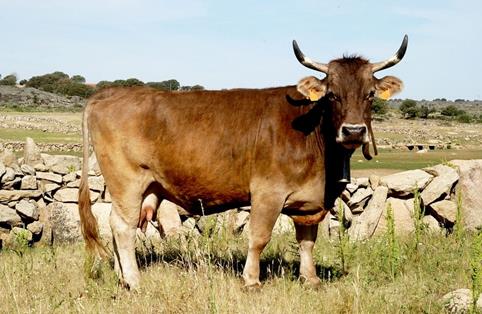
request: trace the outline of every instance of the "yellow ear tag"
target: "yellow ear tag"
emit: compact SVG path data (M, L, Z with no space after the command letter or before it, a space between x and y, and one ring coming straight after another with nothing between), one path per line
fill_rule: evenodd
M389 99L391 95L390 90L386 89L388 90L386 90L382 92L378 95L378 98L385 100L388 100Z
M317 91L310 90L309 93L309 99L312 101L316 101L320 99L321 97L321 93L319 92L315 92Z

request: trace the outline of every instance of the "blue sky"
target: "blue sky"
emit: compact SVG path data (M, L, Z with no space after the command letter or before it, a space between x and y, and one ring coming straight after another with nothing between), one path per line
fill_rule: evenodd
M0 55L0 71L2 75L16 73L21 79L56 71L85 76L88 82L135 77L144 81L159 81L175 78L183 85L200 84L210 89L245 87L258 88L294 84L303 77L310 75L323 76L300 65L292 53L291 40L296 39L305 54L323 63L346 54L358 53L375 62L390 57L398 48L405 33L409 35L409 46L404 60L393 68L377 73L378 77L394 74L405 82L405 90L396 97L421 99L446 98L482 99L482 22L482 1L417 0L391 1L345 0L323 1L306 0L290 1L213 1L180 0L172 1L130 0L85 0L81 1L59 0L0 0L2 28Z

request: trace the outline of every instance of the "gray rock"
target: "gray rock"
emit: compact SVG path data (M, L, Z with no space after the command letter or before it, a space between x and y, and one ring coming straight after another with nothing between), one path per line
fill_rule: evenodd
M3 183L2 188L5 189L18 189L20 187L21 183L21 179L20 177L16 177L11 181Z
M357 185L352 183L348 183L346 186L346 190L350 192L352 194L357 190L359 186Z
M0 163L1 161L4 165L4 166L12 168L18 168L18 164L17 159L14 153L9 149L1 147L0 150Z
M199 234L199 233L196 228L196 219L192 217L191 217L187 219L182 223L183 232L185 233L189 233L193 232Z
M369 187L365 188L361 188L356 191L352 196L348 202L348 206L351 208L357 207L358 205L364 201L365 201L373 194L373 190Z
M43 159L42 161L40 150L32 138L28 137L27 136L26 141L24 148L24 156L23 163L27 165L33 166L37 164L42 163Z
M280 214L273 228L273 232L274 234L293 233L294 231L294 224L292 220L289 216L282 214Z
M437 216L442 220L447 221L451 223L455 223L456 219L457 211L457 204L453 201L447 200L443 200L431 204L430 206Z
M160 205L158 209L157 217L160 224L159 228L160 232L162 230L161 234L165 236L171 236L179 233L182 227L182 223L177 209L177 205L166 200L163 200Z
M384 186L378 186L373 193L373 195L366 208L361 215L357 218L352 226L349 230L349 234L352 239L357 240L363 240L367 239L372 236L378 224L383 212L385 208L385 203L387 198L388 188Z
M33 166L33 167L36 171L40 171L44 172L48 171L48 168L42 163L38 163Z
M78 201L78 197L79 189L75 188L66 188L58 190L57 190L55 194L54 195L54 199L57 201L67 203L77 203ZM99 193L90 191L90 198L92 202L95 202L98 198L100 194Z
M0 204L0 223L5 224L7 224L11 226L17 226L22 224L21 217L17 214L16 210L13 209L7 206Z
M55 173L59 174L64 175L71 173L74 173L80 169L80 160L79 158L75 156L65 155L55 155L53 160L50 161L49 165L49 169Z
M386 205L375 231L375 235L383 234L387 232L387 212L388 206L391 206L393 213L395 233L398 236L405 236L413 232L415 229L413 217L413 202L411 206L404 200L396 198L390 197L387 201Z
M28 243L31 243L33 239L33 237L32 233L28 230L23 228L17 227L13 227L10 233L10 237L11 239L15 239L20 237ZM17 242L18 244L18 241L14 241Z
M471 230L475 230L482 225L482 159L477 160L456 160L450 161L450 164L455 165L458 169L460 179L457 185L458 193L460 193L461 201L461 207L462 221L465 228Z
M71 173L64 175L62 179L64 183L67 183L75 181L77 178L76 173Z
M56 202L53 202L46 207L49 212L52 231L53 242L63 243L61 242L74 242L78 241L82 238L80 226L80 219L77 204Z
M103 176L99 176L93 177L94 176L89 176L88 181L89 185L89 189L95 191L99 192L103 192L105 187L105 182Z
M31 175L25 175L21 180L21 182L20 189L25 190L33 190L37 189L37 182L36 177L35 177Z
M24 199L17 203L16 207L15 208L18 214L23 217L35 220L39 220L39 212L38 207L35 201L32 200L28 201Z
M59 184L53 183L44 183L43 186L43 191L46 193L50 193L57 190L61 187Z
M49 181L60 184L62 183L62 177L61 175L48 172L39 172L39 170L36 174L37 179L40 180L44 180Z
M36 170L31 166L26 164L22 164L20 167L20 171L21 170L23 174L28 175L35 176L36 172Z
M369 176L369 180L371 188L374 190L379 186L380 181L380 177L376 175L373 174Z
M0 202L5 203L7 203L11 201L15 201L24 198L37 198L41 196L41 191L37 190L0 190Z
M111 203L112 201L112 200L109 190L108 191L107 186L104 193L104 202L106 202Z
M386 176L380 178L380 184L388 187L389 191L389 195L404 196L412 195L415 189L422 190L432 180L433 176L422 170L416 169L418 170L410 170Z
M427 186L420 195L423 201L424 205L428 205L437 200L442 199L449 194L454 184L459 178L457 171L453 168L447 166L441 165L437 165L437 166L430 168L424 170L430 173L437 174L437 175Z
M80 182L81 180L79 179L77 179L73 181L67 183L66 186L70 188L79 188L80 186Z
M100 167L99 166L96 157L95 153L92 153L88 161L89 165L89 175L91 175L90 173L93 172L93 174L91 174L97 176L101 175Z
M428 231L433 233L437 233L442 231L442 229L437 219L430 215L427 215L422 218L422 222L425 226Z
M10 182L14 180L15 178L15 170L9 167L7 167L6 166L5 171L1 179L1 183L4 184L8 182Z
M27 230L28 230L35 236L33 237L37 236L41 235L41 234L43 230L43 223L42 223L38 221L35 221L27 225Z
M369 178L367 177L360 177L355 179L355 184L361 187L367 188L370 184L369 182Z
M96 203L92 205L92 212L97 221L100 235L102 239L110 243L112 242L112 232L110 226L109 219L112 207L112 204L102 203Z
M233 231L235 234L239 234L242 233L243 230L246 225L249 221L249 212L242 210L240 211L238 211L236 217L233 228L234 228Z
M472 291L468 289L458 289L448 293L443 296L441 300L447 312L451 314L456 314L469 313L472 306L473 298ZM482 295L480 295L476 303L477 310L482 310Z
M2 164L4 163L0 161L0 178L3 176L6 171L6 168L4 164Z

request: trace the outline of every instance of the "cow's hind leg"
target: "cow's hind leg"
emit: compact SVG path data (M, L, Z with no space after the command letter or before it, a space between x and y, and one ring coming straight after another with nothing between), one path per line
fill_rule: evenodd
M134 196L129 200L125 199L121 201L113 199L113 203L110 218L110 223L114 240L114 267L122 284L131 289L139 289L140 276L135 254L135 248L136 230L138 225L141 200L141 194L138 197Z
M264 194L264 195L253 196L251 204L252 203L249 226L249 244L247 258L243 273L243 277L245 282L245 287L249 289L255 288L259 288L261 285L259 278L260 272L260 256L263 250L271 238L273 227L281 211L285 198L281 196Z
M306 225L295 223L296 234L296 238L299 245L300 261L300 277L305 280L305 283L310 286L316 287L320 286L321 282L318 276L317 276L312 253L317 236L318 224Z

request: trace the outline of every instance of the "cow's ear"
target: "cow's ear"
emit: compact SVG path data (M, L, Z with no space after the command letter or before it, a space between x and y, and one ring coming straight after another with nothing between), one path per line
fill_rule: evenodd
M386 100L390 98L393 95L399 92L403 89L403 82L399 79L393 76L386 76L381 79L377 80L376 87L376 96L379 98Z
M326 91L326 87L323 81L320 80L315 77L311 76L307 77L300 80L297 86L297 90L304 96L312 101L316 101L323 97L325 95Z

